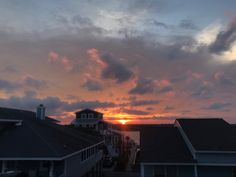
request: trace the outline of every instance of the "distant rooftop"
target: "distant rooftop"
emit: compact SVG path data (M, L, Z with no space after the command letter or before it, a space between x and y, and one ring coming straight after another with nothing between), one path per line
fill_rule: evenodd
M0 121L5 119L16 120L21 120L36 119L36 113L32 111L27 110L23 110L10 108L0 107ZM59 122L58 120L48 117L46 117L46 120L49 121L55 122Z
M193 146L197 151L236 151L236 126L230 124L224 120L219 118L214 118L210 119L177 119L177 120Z
M79 111L75 112L76 114L81 113L90 113L103 114L99 112L91 109L85 108L87 109L83 109Z
M164 125L166 126L147 127L143 127L141 131L140 138L141 152L140 154L141 162L145 162L166 163L192 163L194 162L193 158L184 141L182 137L177 128L172 125Z

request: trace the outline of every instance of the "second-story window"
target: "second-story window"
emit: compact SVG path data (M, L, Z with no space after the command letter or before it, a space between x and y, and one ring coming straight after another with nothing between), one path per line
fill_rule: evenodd
M81 117L82 119L87 118L87 114L81 114Z
M93 113L89 113L88 116L88 118L94 118L94 114Z

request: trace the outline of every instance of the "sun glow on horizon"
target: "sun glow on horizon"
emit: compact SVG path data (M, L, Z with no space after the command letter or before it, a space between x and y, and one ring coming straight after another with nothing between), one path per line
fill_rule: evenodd
M125 125L128 121L129 123L129 120L121 119L120 120L116 120L123 125Z

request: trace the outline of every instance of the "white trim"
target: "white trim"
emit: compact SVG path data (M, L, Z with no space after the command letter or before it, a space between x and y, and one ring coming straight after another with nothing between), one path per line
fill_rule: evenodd
M175 120L175 124L174 122L175 127L177 127L185 142L192 155L195 160L196 158L196 151L194 147L191 143L189 139L182 128L178 121L179 120Z
M23 122L23 120L19 120L5 119L0 119L0 122L13 122L18 123L19 122Z
M105 143L103 142L105 141L102 141L98 143L88 147L82 149L76 152L66 155L62 157L36 157L26 158L22 157L16 158L0 158L0 160L52 160L57 161L66 159L79 153L83 151L98 145L101 144Z
M196 151L196 153L223 153L221 154L225 153L228 154L232 154L236 153L236 151L211 151L199 150L201 151Z
M188 165L194 165L197 163L156 163L150 162L152 163L146 162L144 163L140 163L143 165L185 165L183 166Z
M236 163L154 163L150 162L152 163L144 162L146 163L139 163L142 165L168 165L166 166L171 165L172 165L183 166L181 165L186 166L195 166L193 165L202 166L236 166Z

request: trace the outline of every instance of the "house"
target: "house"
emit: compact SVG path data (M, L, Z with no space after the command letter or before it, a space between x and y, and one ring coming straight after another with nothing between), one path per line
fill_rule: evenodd
M57 121L49 117L45 116L45 107L41 104L37 109L37 113L21 110L5 108L0 108L0 176L14 176L19 173L25 172L31 177L37 177L41 176L46 177L77 177L90 176L101 177L101 164L103 139L101 136L86 134L78 130L61 125L56 124Z
M84 109L75 113L76 117L76 118L70 123L79 127L93 129L99 131L103 131L105 123L104 124L103 118L103 114L94 110L88 109Z
M236 127L222 119L216 118L211 119L177 119L173 125L158 125L154 127L145 127L141 130L140 153L140 157L141 177L236 177Z

